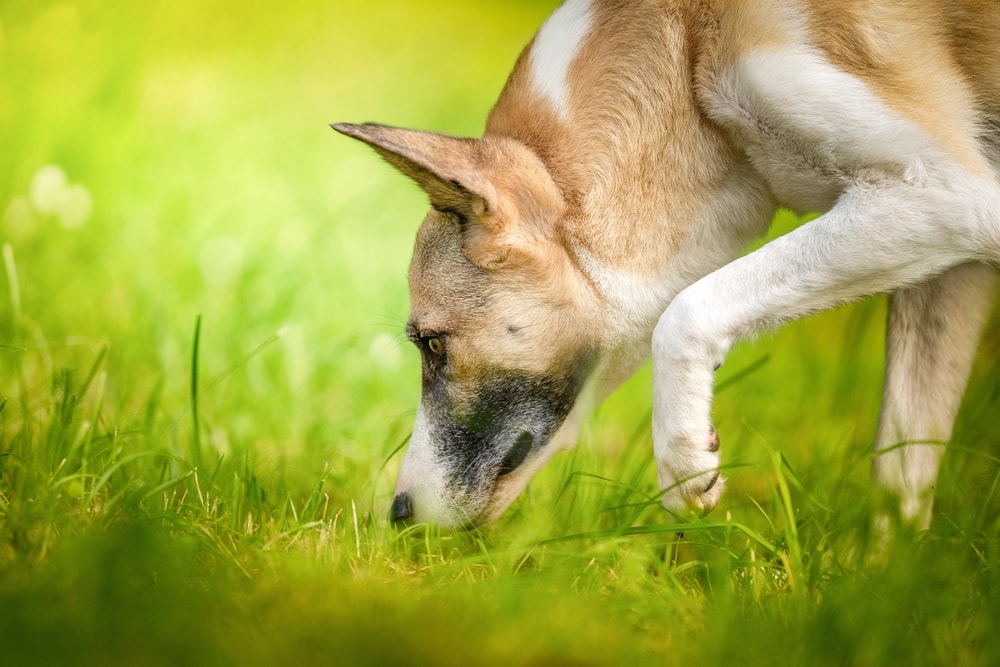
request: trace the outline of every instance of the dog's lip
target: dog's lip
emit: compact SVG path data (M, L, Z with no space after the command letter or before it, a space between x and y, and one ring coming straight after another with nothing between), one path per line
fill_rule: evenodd
M518 437L513 446L510 447L504 457L498 475L498 479L506 476L516 471L525 461L534 449L536 438L530 431L525 430Z
M510 506L519 494L516 475L509 474L498 478L489 502L474 523L478 526L489 524L498 519ZM517 490L513 493L508 492L511 486Z
M497 476L489 501L471 525L476 528L494 522L504 513L517 498L537 470L526 472L526 464L537 461L540 451L543 447L537 445L538 440L531 433L533 441L520 464L513 469Z

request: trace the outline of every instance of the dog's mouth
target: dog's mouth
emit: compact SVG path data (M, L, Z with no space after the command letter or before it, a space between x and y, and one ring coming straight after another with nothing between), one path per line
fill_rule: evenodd
M534 447L535 437L528 431L523 431L515 443L506 454L499 469L498 478L501 478L515 471L526 459Z
M545 445L550 441L538 439L530 431L523 431L504 457L487 505L474 523L480 525L491 523L505 511L527 485L530 480L555 452L552 448Z

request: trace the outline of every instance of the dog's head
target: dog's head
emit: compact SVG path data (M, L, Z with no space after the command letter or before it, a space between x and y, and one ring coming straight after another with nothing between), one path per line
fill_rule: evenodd
M562 194L539 158L522 144L505 138L466 139L375 125L340 125L334 129L369 144L385 159L421 186L430 197L431 208L418 232L409 277L411 312L405 333L422 355L422 392L412 435L401 469L391 513L393 520L411 519L462 527L491 520L501 513L554 453L575 441L575 418L567 420L599 355L594 295L569 253L562 231L567 209Z

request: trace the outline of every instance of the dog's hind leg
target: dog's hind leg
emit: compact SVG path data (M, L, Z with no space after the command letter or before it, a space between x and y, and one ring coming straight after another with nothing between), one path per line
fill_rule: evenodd
M886 363L882 410L876 441L876 454L873 465L873 481L877 487L899 503L900 519L918 529L927 529L930 523L934 488L945 443L950 439L954 419L959 407L984 325L992 305L996 278L994 268L981 264L966 264L954 268L924 284L903 289L891 296L886 333Z

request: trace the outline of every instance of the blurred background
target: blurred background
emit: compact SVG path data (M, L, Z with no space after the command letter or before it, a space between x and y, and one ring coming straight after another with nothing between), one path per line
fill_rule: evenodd
M415 358L400 334L407 315L406 270L414 233L425 210L423 195L365 148L331 131L329 122L371 120L476 135L517 54L555 2L506 2L299 0L281 3L91 1L0 3L0 237L5 271L0 274L0 394L14 402L44 400L60 367L84 374L100 355L105 427L167 419L178 442L186 438L194 323L200 314L201 416L207 427L206 446L220 453L251 443L264 459L293 460L315 450L305 467L353 460L376 465L408 432L419 390Z

